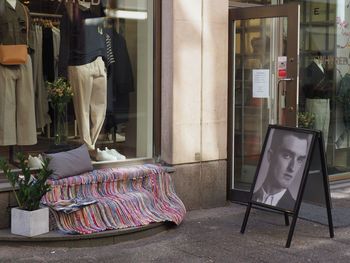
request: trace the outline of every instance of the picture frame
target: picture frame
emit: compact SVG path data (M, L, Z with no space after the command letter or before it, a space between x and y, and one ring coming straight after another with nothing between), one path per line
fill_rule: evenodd
M254 182L251 189L251 199L253 203L282 211L295 211L295 207L296 201L300 193L302 182L306 172L311 156L314 142L317 136L316 132L312 130L291 128L269 125L264 144L261 153L260 159L256 171Z
M309 175L311 164L320 171L320 176L317 180L321 181L321 189L317 189L317 195L323 195L325 201L327 212L329 232L331 238L334 237L333 223L331 209L331 202L326 158L322 131L301 128L297 128L275 125L269 125L267 131L254 178L251 188L248 204L242 224L240 233L244 235L250 213L251 207L264 207L272 210L276 210L284 214L286 227L290 225L285 247L290 247L301 204ZM289 223L289 216L293 216L291 226ZM288 194L288 198L284 197Z

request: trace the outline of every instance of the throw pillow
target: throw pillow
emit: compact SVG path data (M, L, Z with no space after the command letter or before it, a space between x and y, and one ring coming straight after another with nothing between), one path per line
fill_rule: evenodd
M75 149L69 151L56 153L52 154L46 154L46 157L50 159L49 167L53 172L50 178L55 180L67 177L76 175L93 170L93 168L87 147L85 144Z

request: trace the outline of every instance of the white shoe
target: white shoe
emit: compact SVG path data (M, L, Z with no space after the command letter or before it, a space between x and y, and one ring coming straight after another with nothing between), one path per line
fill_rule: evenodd
M40 153L38 157L34 157L30 155L29 154L28 160L28 164L29 168L40 169L43 167L42 159L42 155L41 157Z
M114 161L118 159L114 156L103 150L100 150L98 147L97 149L96 160L99 161Z
M125 136L118 133L115 133L116 138L116 142L125 142Z
M127 158L124 155L120 154L117 150L113 149L108 149L108 147L105 147L105 152L106 152L111 155L112 155L118 160L124 160Z

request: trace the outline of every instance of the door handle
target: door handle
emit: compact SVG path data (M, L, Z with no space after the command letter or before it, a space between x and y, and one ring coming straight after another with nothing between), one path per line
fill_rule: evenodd
M290 81L294 80L292 77L290 78L283 78L279 79L279 83L281 81Z
M282 78L278 80L278 85L277 83L278 90L278 94L280 94L279 91L280 83L283 81L292 81L295 79L293 78ZM282 95L285 95L285 90L286 92L285 88L282 93Z
M277 121L279 125L280 123L280 115L279 117L280 109L280 83L283 81L287 82L288 81L292 81L295 79L291 77L286 77L288 78L282 78L278 80L277 85L277 95L278 93L277 98ZM284 88L281 94L283 96L285 96L286 92L286 89Z

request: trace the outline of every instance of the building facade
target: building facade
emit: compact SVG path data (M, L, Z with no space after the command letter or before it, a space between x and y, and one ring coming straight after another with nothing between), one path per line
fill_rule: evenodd
M284 3L266 1L236 2L225 0L195 0L129 1L120 1L121 7L147 13L147 19L140 20L116 19L118 38L118 58L124 59L123 64L116 66L110 74L123 82L114 85L123 85L124 90L109 90L107 96L107 115L109 122L105 123L94 144L95 148L113 147L127 160L94 160L94 166L120 166L135 162L158 161L174 167L173 178L177 193L189 210L221 206L228 200L244 201L251 184L268 124L276 124L307 127L308 120L313 123L312 128L323 130L330 180L348 179L349 163L347 119L347 96L350 46L348 25L349 3L345 1L288 1ZM0 146L2 156L9 160L14 159L14 153L20 151L33 155L47 151L59 150L53 141L55 137L54 114L47 109L40 120L37 116L35 131L37 142L30 145L21 145L16 142L4 143ZM52 1L46 4L30 0L29 8L35 25L42 26L39 13L43 15L56 11L57 17L48 17L61 24L62 6ZM74 116L74 104L69 104L68 109L67 141L69 146L81 144L81 126ZM8 227L8 206L13 204L9 189L3 179L0 195L0 227ZM267 95L261 96L255 95L252 83L252 70L268 70ZM258 8L282 5L295 12L282 18L274 14L263 17ZM315 78L310 67L313 62L323 74L321 87L312 82ZM230 15L231 9L255 8L247 18ZM279 76L278 63L280 57L288 60L286 72ZM293 66L296 70L292 82L278 80L288 78ZM45 75L41 81L55 81ZM49 100L43 107L51 107ZM321 90L312 90L316 86Z

